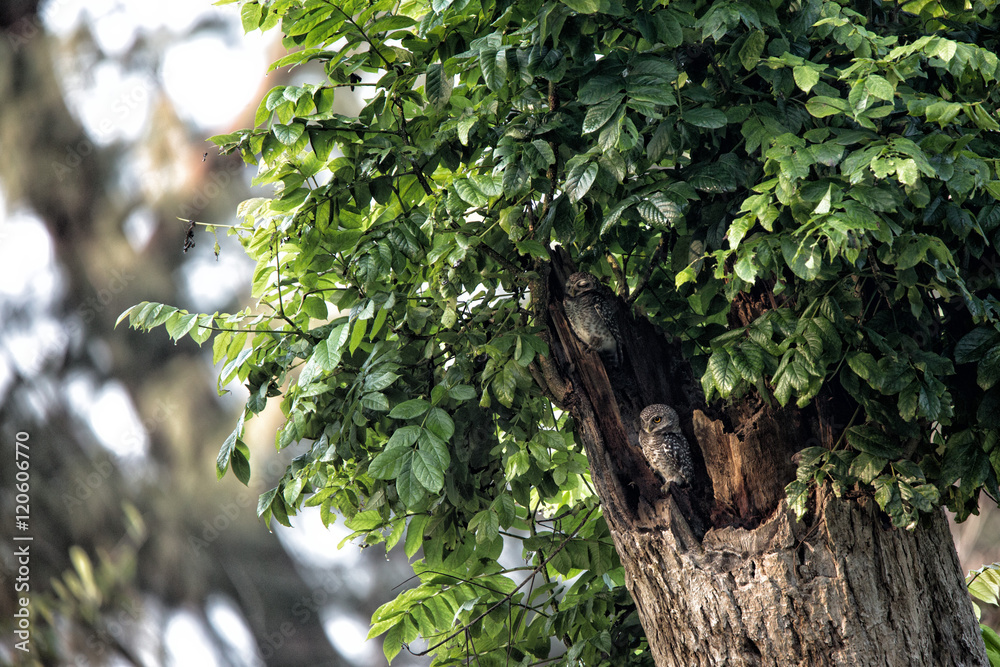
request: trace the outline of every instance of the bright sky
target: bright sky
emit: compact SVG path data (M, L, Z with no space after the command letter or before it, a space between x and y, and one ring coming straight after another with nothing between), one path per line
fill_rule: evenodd
M163 41L161 69L155 73L180 116L207 131L218 129L231 121L253 98L267 64L265 48L275 37L256 32L243 36L235 7L213 7L208 0L172 0L166 3L152 3L147 0L50 0L42 11L47 29L66 38L83 23L90 27L96 44L109 59L85 74L71 71L65 81L68 101L95 142L101 144L123 139L137 139L144 128L160 83L152 79L153 72L125 71L113 58L125 54L141 36L155 46ZM196 31L187 39L178 41L173 37L211 19L224 21L233 27L228 35L221 35L216 31Z

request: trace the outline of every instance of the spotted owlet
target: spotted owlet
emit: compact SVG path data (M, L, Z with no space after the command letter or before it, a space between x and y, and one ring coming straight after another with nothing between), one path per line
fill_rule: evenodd
M639 441L644 455L652 467L664 480L663 490L672 483L687 487L693 480L694 472L690 447L680 428L677 412L671 407L663 404L653 404L644 408L640 414L641 428L639 434Z
M589 350L598 352L607 365L617 366L621 363L623 353L621 341L620 318L620 306L613 293L594 276L585 272L578 272L570 275L565 286L566 294L563 300L564 309L571 328L575 334Z

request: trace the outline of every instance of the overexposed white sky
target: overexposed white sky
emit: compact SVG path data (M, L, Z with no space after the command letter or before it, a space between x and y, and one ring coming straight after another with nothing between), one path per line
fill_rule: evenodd
M164 3L155 3L148 0L48 0L41 13L46 29L65 39L85 25L90 31L97 47L107 59L84 73L67 66L64 78L67 100L96 144L105 145L114 141L137 139L145 127L156 96L162 88L180 117L209 132L225 127L244 107L251 103L268 64L265 47L276 39L275 34L263 34L258 31L243 36L236 6L215 7L206 0L174 0ZM157 71L127 70L123 64L128 62L126 55L141 39L149 43L162 59ZM191 30L210 21L222 21L232 26L226 35L214 30Z

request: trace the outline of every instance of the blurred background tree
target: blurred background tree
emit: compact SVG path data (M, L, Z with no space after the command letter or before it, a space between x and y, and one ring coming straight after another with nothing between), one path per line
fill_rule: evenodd
M204 142L208 135L246 125L253 111L243 108L287 72L264 73L274 48L266 39L244 39L235 12L215 9L202 0L160 3L13 0L0 3L0 276L0 452L3 462L0 574L0 663L31 664L375 665L385 661L377 643L361 644L371 613L404 578L382 554L335 549L337 535L309 536L306 516L301 531L273 536L255 516L257 495L285 466L266 466L249 491L232 479L215 481L213 461L241 400L218 396L210 357L197 346L112 326L122 309L151 297L199 308L231 308L244 301L249 267L241 252L216 254L209 240L184 253L185 218L227 223L250 192L248 176L239 157L221 157ZM31 459L31 605L34 615L30 655L14 649L12 618L16 603L13 580L14 444L17 432L28 433ZM275 420L263 419L249 440L264 462L272 448Z

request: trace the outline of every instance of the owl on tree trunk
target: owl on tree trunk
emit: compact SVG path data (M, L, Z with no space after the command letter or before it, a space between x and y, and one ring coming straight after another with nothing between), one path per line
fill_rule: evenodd
M694 472L690 446L680 429L678 414L672 407L662 404L653 404L644 408L640 414L641 428L639 434L639 442L644 455L651 466L664 480L664 491L671 484L688 487L694 479Z
M621 321L620 304L611 290L590 273L578 272L570 275L565 286L564 309L571 328L587 349L598 352L607 366L616 367L622 363L623 349L621 339Z

